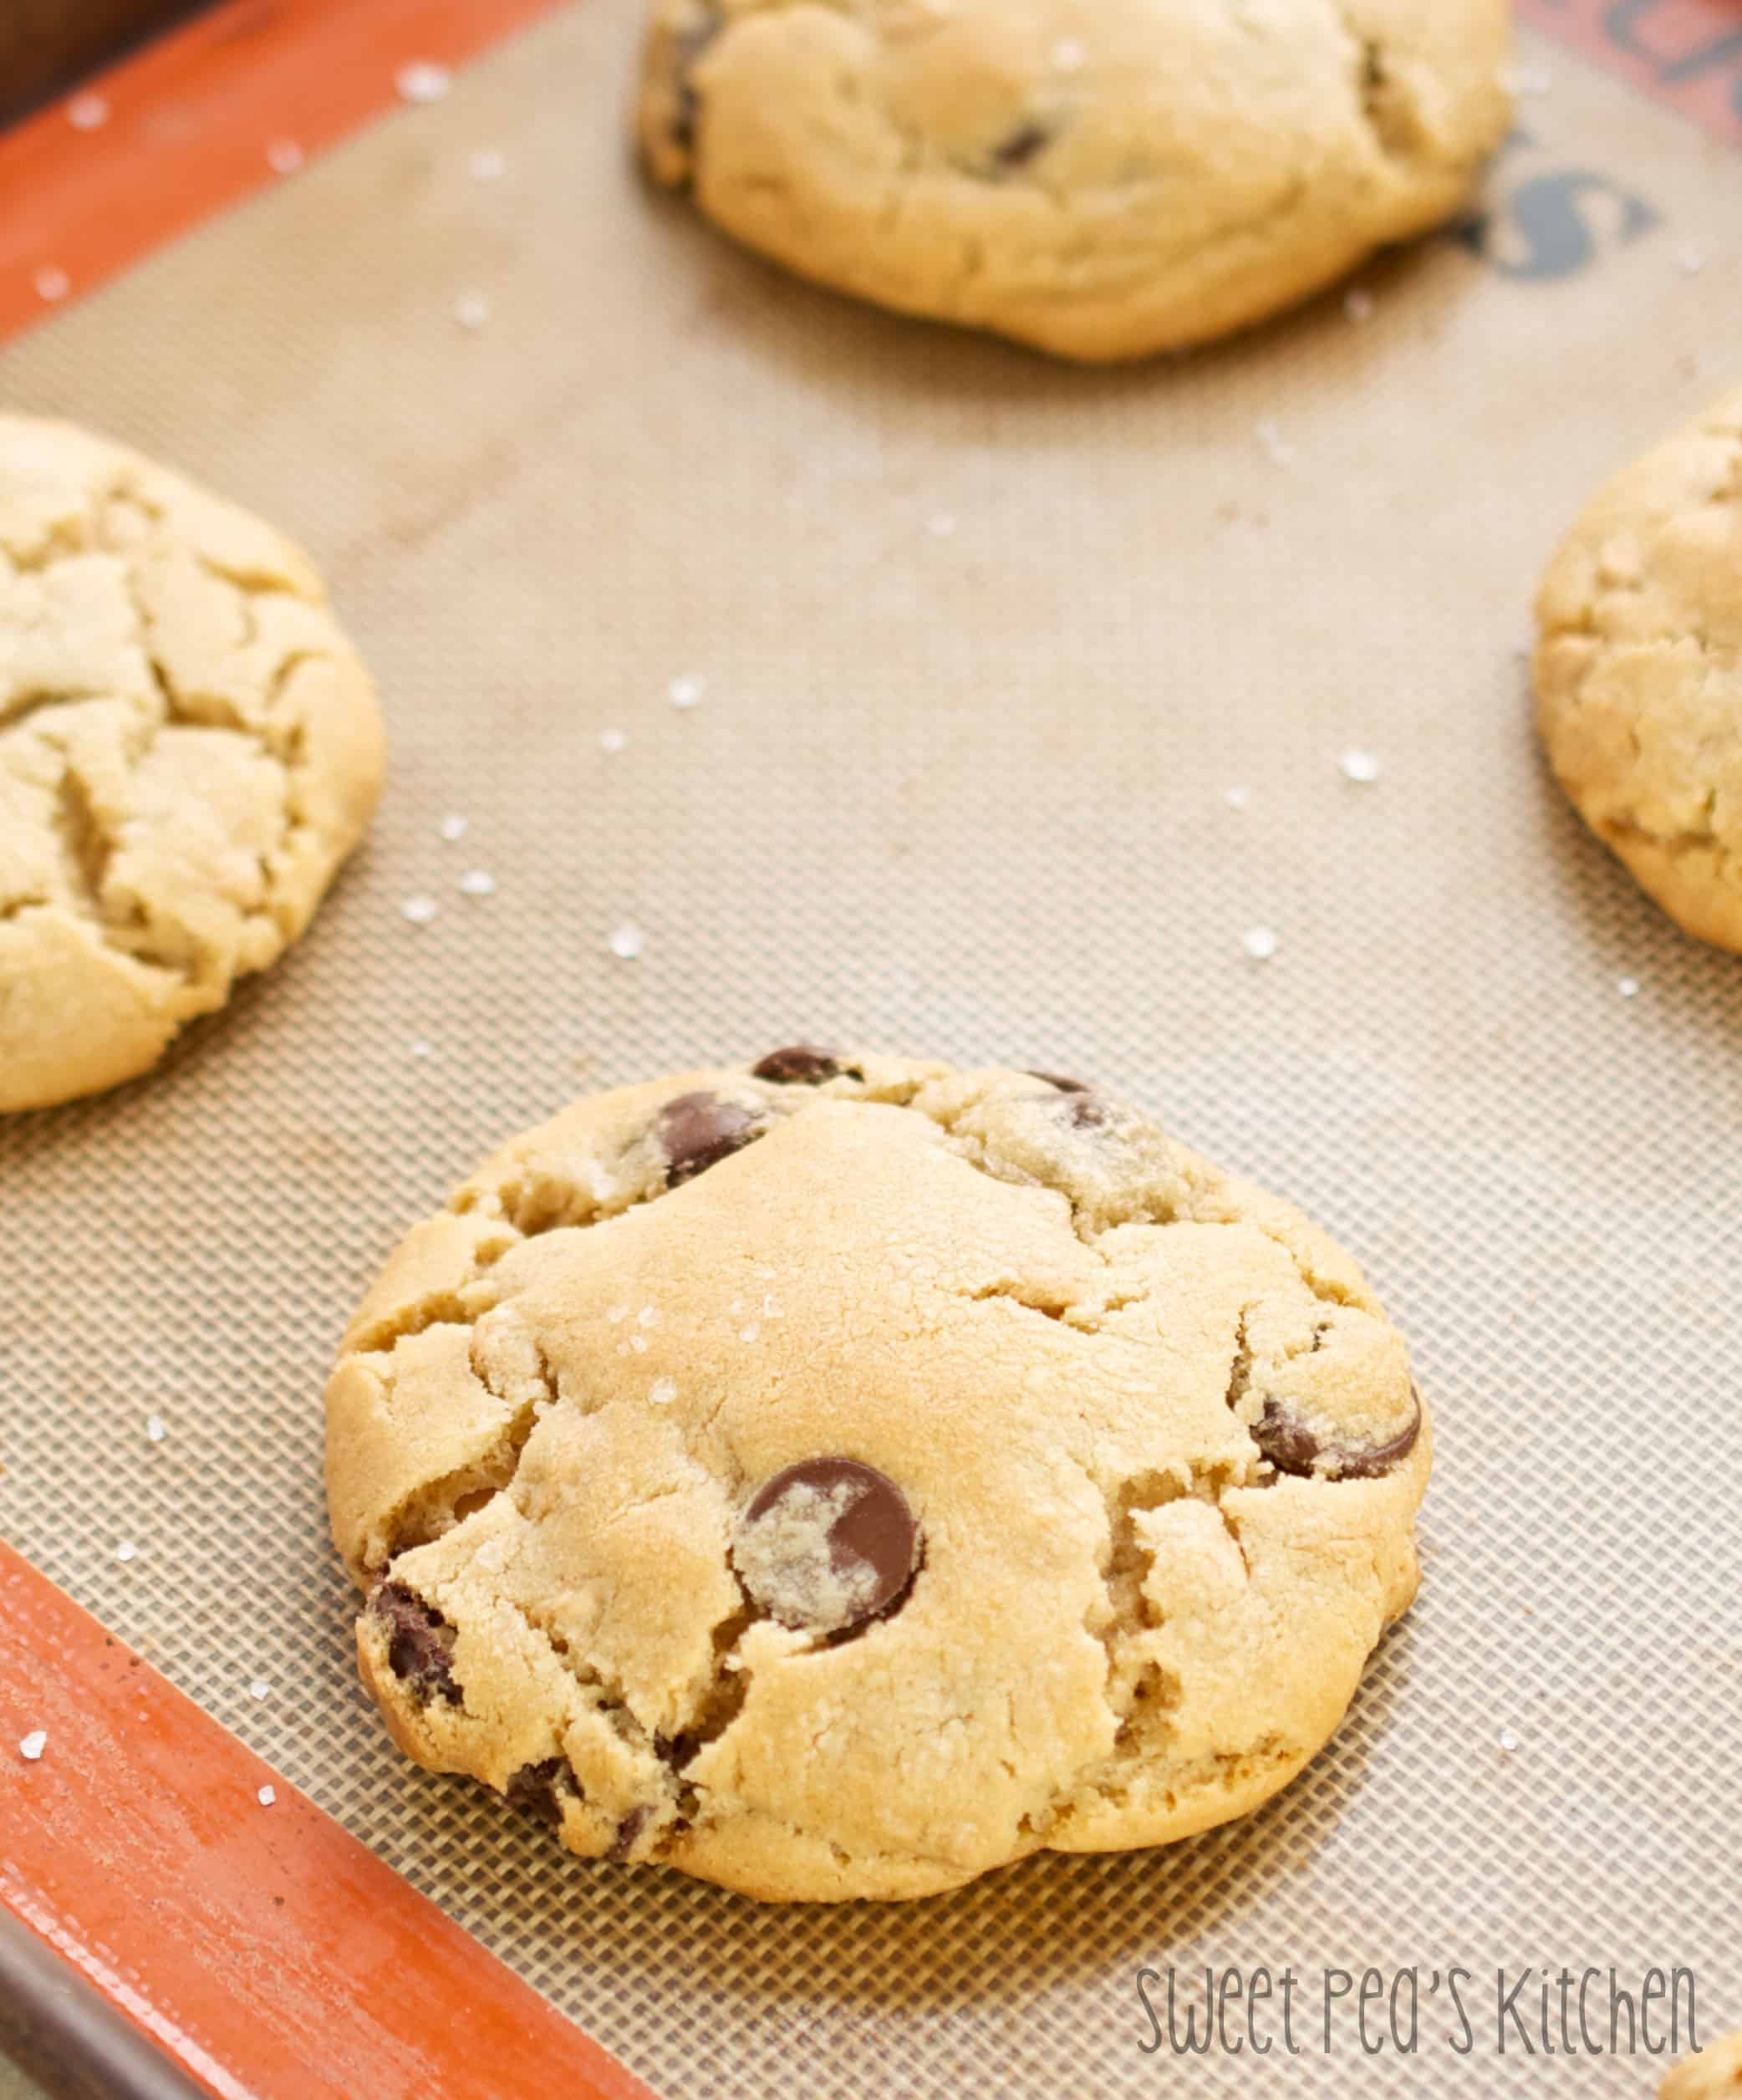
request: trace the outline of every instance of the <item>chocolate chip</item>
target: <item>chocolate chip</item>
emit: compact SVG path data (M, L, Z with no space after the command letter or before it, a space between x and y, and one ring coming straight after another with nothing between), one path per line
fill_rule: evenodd
M664 1105L658 1120L658 1138L668 1163L668 1186L677 1185L718 1163L761 1134L761 1125L755 1113L725 1101L711 1092L697 1091L675 1098Z
M833 1051L802 1044L781 1048L766 1057L752 1068L752 1076L759 1079L780 1083L820 1084L839 1075L842 1068Z
M369 1607L382 1625L387 1639L390 1668L425 1703L436 1695L451 1704L461 1705L462 1695L449 1666L455 1634L446 1619L402 1583L387 1582L377 1586Z
M1075 1078L1041 1071L1032 1071L1027 1075L1052 1086L1061 1093L1072 1094L1085 1093L1090 1090L1088 1083Z
M1250 1430L1263 1453L1280 1471L1298 1476L1337 1480L1378 1477L1388 1471L1411 1452L1419 1435L1422 1416L1418 1394L1408 1422L1395 1436L1373 1445L1324 1445L1306 1425L1273 1399L1266 1398L1262 1415Z
M711 16L677 34L673 40L673 60L676 86L677 112L670 128L673 142L685 150L693 146L700 99L689 77L691 69L718 34L723 24L718 16Z
M744 1514L732 1551L733 1563L751 1602L788 1628L821 1634L844 1634L889 1612L906 1593L918 1563L919 1540L916 1522L902 1491L880 1472L853 1459L828 1456L800 1461L765 1482Z
M562 1823L562 1800L577 1793L571 1770L563 1757L558 1756L520 1768L507 1780L504 1796L511 1806L554 1824Z
M619 1821L607 1856L612 1861L620 1863L626 1860L635 1842L653 1812L649 1807L643 1806L632 1810Z
M1079 1129L1098 1129L1105 1127L1111 1119L1110 1109L1104 1100L1085 1089L1070 1096L1063 1106L1063 1119L1071 1127Z
M1007 136L994 150L993 161L1001 170L1010 171L1021 167L1033 159L1049 141L1051 134L1038 125L1031 121L1024 124Z

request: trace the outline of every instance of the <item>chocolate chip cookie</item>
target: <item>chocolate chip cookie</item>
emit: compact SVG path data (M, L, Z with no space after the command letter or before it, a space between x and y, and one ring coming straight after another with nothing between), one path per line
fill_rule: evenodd
M1289 1781L1337 1727L1375 1642L1415 1591L1412 1525L1429 1468L1429 1431L1403 1346L1351 1259L1290 1206L1218 1171L1120 1102L1075 1079L1007 1070L970 1073L801 1045L744 1069L690 1073L586 1099L508 1145L406 1238L358 1311L328 1389L328 1485L336 1542L365 1597L357 1626L361 1670L401 1749L427 1767L466 1773L551 1821L577 1853L668 1864L767 1899L904 1898L942 1889L1038 1849L1103 1850L1166 1843L1247 1812Z
M1555 556L1539 594L1536 678L1540 731L1554 770L1582 817L1685 930L1722 947L1742 951L1742 389L1723 397L1705 415L1614 477L1587 506Z
M1068 358L1116 360L1210 339L1276 312L1335 280L1378 246L1410 237L1455 212L1505 130L1505 0L1133 0L1089 8L1077 0L880 0L821 8L790 0L656 0L644 61L638 127L644 160L658 181L690 189L701 212L738 239L807 277L901 311L996 330Z
M334 620L318 576L276 531L120 446L63 424L0 415L0 1110L39 1107L110 1086L148 1069L186 1020L222 1006L239 975L266 967L300 934L374 809L383 765L382 731L370 680Z

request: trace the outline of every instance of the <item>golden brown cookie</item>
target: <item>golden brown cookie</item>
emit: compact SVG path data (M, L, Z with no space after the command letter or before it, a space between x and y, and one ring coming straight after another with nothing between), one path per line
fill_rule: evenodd
M502 1151L405 1240L359 1310L328 1390L328 1484L336 1541L367 1598L357 1629L362 1671L401 1748L428 1767L465 1772L551 1818L577 1853L665 1863L766 1898L906 1897L945 1888L1040 1848L1092 1851L1164 1843L1245 1812L1289 1781L1337 1727L1375 1642L1415 1591L1412 1527L1431 1455L1404 1350L1352 1261L1292 1209L1194 1158L1141 1115L1077 1082L797 1047L746 1069L689 1073L583 1100Z
M823 283L907 313L990 329L1075 359L1119 360L1208 339L1270 315L1332 282L1378 247L1416 235L1455 212L1505 131L1506 0L1133 0L1091 8L1077 0L861 0L823 8L789 0L655 0L638 116L643 156L659 181L690 189L701 212L744 243Z
M1540 732L1555 772L1582 816L1685 930L1719 946L1742 951L1742 390L1722 398L1704 416L1620 473L1588 504L1555 556L1539 594L1536 675Z
M267 966L303 930L338 865L357 842L377 798L383 762L382 731L370 679L334 620L318 578L296 548L263 523L120 446L64 424L0 415L0 1110L39 1107L109 1087L148 1069L185 1021L222 1005L237 976Z

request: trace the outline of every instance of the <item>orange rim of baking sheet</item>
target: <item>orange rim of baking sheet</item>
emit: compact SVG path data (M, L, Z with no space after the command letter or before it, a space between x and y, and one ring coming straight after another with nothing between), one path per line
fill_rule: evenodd
M1517 19L1611 70L1731 145L1742 145L1742 0L1515 0Z
M26 327L225 206L287 178L303 162L404 98L399 84L408 66L453 68L553 8L557 0L223 0L0 135L0 340ZM82 130L73 116L100 120Z
M93 2087L125 2100L654 2100L650 2089L14 1552L0 1543L0 2043L75 2067ZM225 0L0 135L0 339L23 329L225 206L288 177L307 160L404 98L406 67L452 68L548 11L557 0ZM1627 79L1730 143L1742 144L1742 0L1516 0L1519 19Z
M21 2054L80 2072L87 2088L128 2100L205 2094L219 2100L655 2100L650 2090L464 1930L16 1553L0 1543L0 2031Z

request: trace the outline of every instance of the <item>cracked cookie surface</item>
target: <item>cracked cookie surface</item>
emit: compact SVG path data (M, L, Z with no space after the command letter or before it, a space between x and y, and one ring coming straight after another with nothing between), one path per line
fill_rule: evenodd
M116 1084L149 1068L186 1020L222 1005L238 975L267 966L302 932L338 865L357 842L377 798L383 762L381 727L370 679L334 621L319 579L294 547L261 522L118 445L64 424L0 415L0 1110L43 1106Z
M1705 2049L1673 2067L1661 2083L1659 2100L1742 2100L1742 2031L1721 2036Z
M1553 558L1539 594L1536 675L1539 730L1555 772L1580 813L1648 891L1690 934L1742 952L1742 389L1723 397L1707 414L1614 477L1587 507Z
M1128 1109L1078 1082L802 1047L738 1070L690 1073L585 1099L502 1150L404 1241L358 1310L327 1392L329 1500L337 1543L366 1598L357 1624L360 1669L401 1749L427 1767L466 1773L553 1821L578 1853L666 1863L763 1898L909 1897L940 1890L1037 1849L1105 1850L1168 1842L1247 1812L1286 1783L1331 1736L1378 1637L1415 1591L1412 1527L1430 1465L1429 1434L1402 1345L1351 1259L1290 1206L1216 1170Z
M1097 8L1065 0L655 0L637 118L644 158L657 181L690 189L700 210L731 235L806 277L901 311L997 331L1068 358L1113 361L1208 340L1275 313L1333 282L1378 247L1417 235L1455 212L1505 131L1508 8L1502 0L1135 0Z

